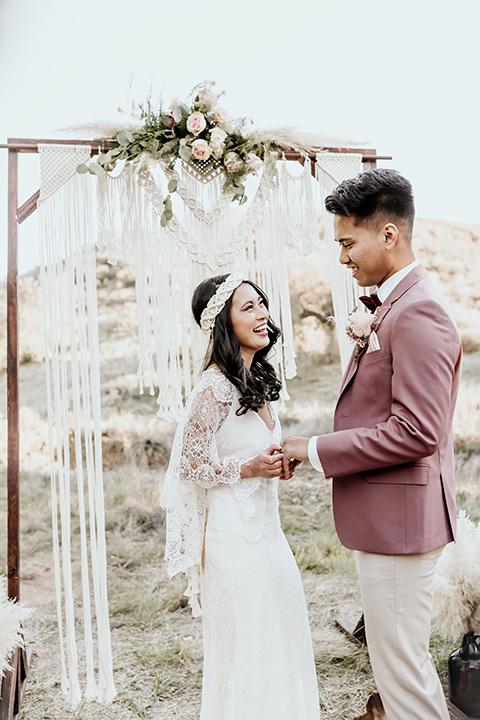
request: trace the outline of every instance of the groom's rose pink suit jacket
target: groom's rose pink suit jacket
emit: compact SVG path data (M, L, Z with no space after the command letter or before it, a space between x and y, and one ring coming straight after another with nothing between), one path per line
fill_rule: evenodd
M333 505L336 528L341 542L348 548L383 554L409 554L426 552L451 541L455 537L456 521L452 422L459 383L462 350L458 331L443 297L433 287L423 266L417 266L395 288L381 307L378 317L380 350L362 353L357 363L352 359L347 367L335 413L334 433L318 437L317 449L327 477L333 477Z

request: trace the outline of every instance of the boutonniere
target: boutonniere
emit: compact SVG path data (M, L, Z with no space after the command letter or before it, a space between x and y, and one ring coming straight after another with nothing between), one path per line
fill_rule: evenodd
M356 344L354 361L357 361L364 349L368 347L372 335L375 331L377 326L377 311L373 314L355 308L349 315L349 321L346 327L346 333L350 340Z

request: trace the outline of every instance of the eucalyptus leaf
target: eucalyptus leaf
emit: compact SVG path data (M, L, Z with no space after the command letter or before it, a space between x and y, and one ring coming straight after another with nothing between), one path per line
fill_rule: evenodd
M121 131L117 133L116 137L116 141L123 147L127 146L131 141L130 141L126 132L125 131Z
M104 171L103 167L96 162L95 161L90 163L90 165L88 169L91 174L99 176L100 175L104 174L105 171Z
M165 217L166 217L167 221L170 221L172 219L173 215L173 211L171 210L166 209L164 213Z
M179 155L183 160L188 161L190 160L191 155L190 151L187 147L183 146L181 146L179 150Z
M84 174L88 172L89 171L89 167L85 164L79 164L76 169L76 172L82 174Z
M123 148L119 147L120 148L114 148L114 149L110 151L111 156L114 157L118 156L119 155L123 152Z
M125 133L129 143L135 142L134 141L134 137L132 133L128 131L125 131Z
M168 209L170 210L172 207L172 203L170 195L169 196L168 194L163 203L166 211Z
M160 220L160 223L162 227L166 227L168 220L166 216L166 212L162 213Z
M246 203L248 199L246 195L244 194L243 193L241 200L239 202L240 205L242 205Z
M168 191L171 193L175 192L177 190L178 182L176 179L173 178L169 181L168 186Z

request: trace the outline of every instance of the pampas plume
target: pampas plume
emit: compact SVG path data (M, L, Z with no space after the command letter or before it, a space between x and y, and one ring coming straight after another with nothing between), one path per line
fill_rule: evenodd
M272 141L284 150L290 150L302 153L314 153L322 150L328 148L353 147L358 144L347 140L330 136L323 136L310 133L300 132L292 128L285 127L262 130L256 130L252 133L248 137L260 143Z
M115 139L117 133L123 130L131 132L136 132L140 130L142 126L138 120L132 119L124 122L102 121L97 121L89 123L75 125L57 129L56 132L64 135L68 135L73 138L85 140L110 140Z
M455 639L470 631L478 632L480 628L480 526L471 521L464 510L459 512L458 523L457 542L446 546L439 559L434 580L433 610L434 614L434 624L439 633L448 638Z
M14 650L19 647L23 647L24 643L21 631L21 623L31 615L32 610L24 607L20 604L8 599L6 579L4 576L0 576L0 679L4 676L5 672L11 668L9 661Z

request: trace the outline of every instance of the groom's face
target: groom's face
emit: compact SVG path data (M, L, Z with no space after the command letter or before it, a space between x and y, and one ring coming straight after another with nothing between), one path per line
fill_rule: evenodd
M389 275L393 274L390 265L390 258L385 239L384 228L369 224L355 225L355 217L344 217L336 215L334 219L335 239L340 245L340 262L352 271L352 276L361 287L377 286L386 280Z

